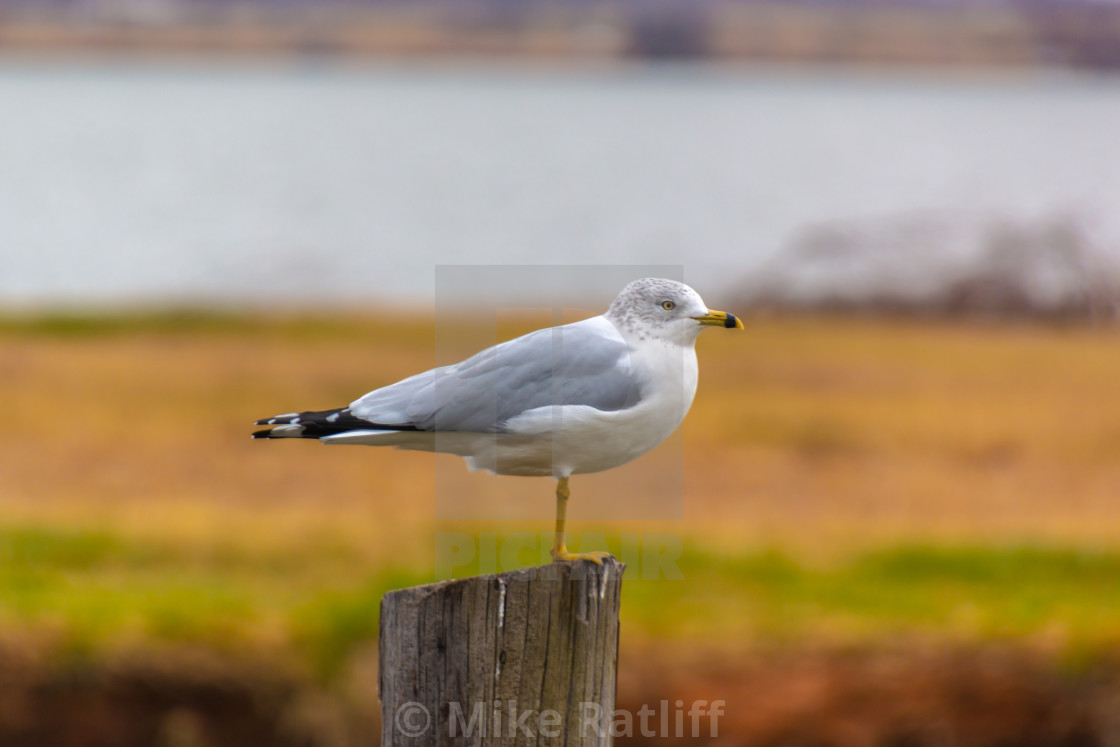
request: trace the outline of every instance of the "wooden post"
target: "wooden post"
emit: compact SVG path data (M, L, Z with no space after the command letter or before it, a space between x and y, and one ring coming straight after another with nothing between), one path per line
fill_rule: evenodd
M398 590L385 594L380 607L379 693L382 707L382 745L389 746L472 745L577 745L585 747L611 744L610 727L615 704L621 579L625 565L610 557L600 566L587 561L561 563Z

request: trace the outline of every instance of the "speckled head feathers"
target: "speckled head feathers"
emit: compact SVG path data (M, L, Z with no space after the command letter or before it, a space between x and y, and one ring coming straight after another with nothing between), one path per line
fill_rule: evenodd
M678 281L656 278L645 278L630 282L612 302L604 316L625 333L636 335L642 339L646 336L671 338L688 337L694 338L699 329L693 320L696 316L705 314L707 309L699 294L688 286Z

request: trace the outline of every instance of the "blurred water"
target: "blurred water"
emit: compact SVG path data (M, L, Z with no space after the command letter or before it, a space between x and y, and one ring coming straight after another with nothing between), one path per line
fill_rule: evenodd
M0 304L195 299L229 302L431 302L435 266L450 263L655 263L684 266L684 276L713 300L809 222L921 209L981 211L1023 216L1074 208L1115 222L1120 186L1120 80L1065 76L963 77L658 67L573 72L445 66L428 67L90 62L44 62L0 61Z

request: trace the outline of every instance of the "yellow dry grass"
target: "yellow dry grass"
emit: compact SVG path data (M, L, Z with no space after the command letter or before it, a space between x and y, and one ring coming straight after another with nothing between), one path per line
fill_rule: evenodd
M843 552L881 544L932 540L1109 544L1120 538L1116 501L1120 493L1120 347L1116 330L808 318L754 320L743 333L709 332L700 340L701 387L681 437L620 471L573 480L574 530L627 527L685 534L718 549L780 545L808 554ZM338 406L373 387L429 367L435 359L433 321L354 316L335 319L217 319L201 325L120 324L73 333L11 323L0 338L0 387L6 396L0 440L0 521L108 527L169 543L233 544L277 549L305 545L313 535L358 548L369 561L390 557L431 564L433 528L447 518L516 519L493 528L547 531L552 489L544 480L469 476L454 458L356 447L331 449L312 443L251 442L247 437L252 419L283 411ZM503 336L523 330L504 324Z

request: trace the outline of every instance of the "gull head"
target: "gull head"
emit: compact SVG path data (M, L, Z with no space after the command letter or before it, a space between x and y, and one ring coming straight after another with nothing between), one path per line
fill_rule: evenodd
M708 309L697 292L685 284L668 279L647 278L633 281L624 288L611 304L604 316L625 334L642 340L650 338L690 345L707 325L729 328L743 328L742 322L732 314Z

